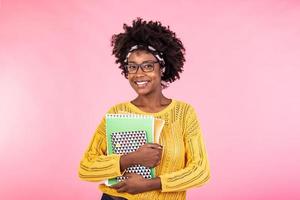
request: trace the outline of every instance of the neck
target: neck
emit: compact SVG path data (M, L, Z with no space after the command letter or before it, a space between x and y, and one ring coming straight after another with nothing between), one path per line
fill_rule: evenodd
M168 102L168 99L163 95L162 90L163 89L159 88L158 89L151 93L146 95L138 95L138 97L132 101L135 104L141 107L145 107L152 108L158 107L166 103L167 100Z
M152 95L142 96L140 95L133 101L137 104L143 107L154 107L159 106L163 103L166 98L161 92L159 95Z

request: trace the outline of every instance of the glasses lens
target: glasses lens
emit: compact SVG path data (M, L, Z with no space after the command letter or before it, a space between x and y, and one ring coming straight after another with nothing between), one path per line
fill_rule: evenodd
M141 66L144 72L150 72L154 70L154 63L143 63L145 64L141 64L143 65Z
M135 73L137 70L138 66L133 64L129 64L128 63L127 68L128 73Z

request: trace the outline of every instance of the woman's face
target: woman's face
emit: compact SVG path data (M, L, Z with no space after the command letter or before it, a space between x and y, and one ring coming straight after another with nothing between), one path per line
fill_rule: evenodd
M158 62L157 64L157 59L150 53L146 51L142 50L138 50L131 53L128 59L128 63L129 65L140 64L144 64L147 68L151 67L151 62L154 67L153 71L148 72L144 72L139 66L137 72L135 73L128 73L128 78L129 82L132 87L136 92L139 95L147 95L152 94L152 93L161 91L161 81L160 66ZM150 66L145 64L150 63Z

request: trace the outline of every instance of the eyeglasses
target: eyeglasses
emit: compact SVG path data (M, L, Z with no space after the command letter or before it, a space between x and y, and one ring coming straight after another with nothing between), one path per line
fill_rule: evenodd
M125 65L125 67L127 71L129 74L133 74L137 73L138 69L141 68L143 72L150 72L154 71L154 67L155 63L158 63L158 61L154 61L150 62L146 62L141 64L137 64L131 63Z

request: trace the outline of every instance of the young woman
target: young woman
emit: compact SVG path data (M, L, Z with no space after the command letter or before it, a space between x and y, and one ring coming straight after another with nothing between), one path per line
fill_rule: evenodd
M197 118L196 112L191 105L181 101L165 97L162 90L175 80L180 78L180 74L183 70L184 56L185 50L182 43L170 29L159 22L147 21L137 18L130 27L124 23L124 32L112 36L113 53L116 57L116 61L123 74L137 94L136 98L130 101L118 104L110 108L108 113L129 113L149 115L165 120L165 124L160 136L159 143L146 144L134 152L124 155L106 155L105 117L104 116L95 133L89 146L80 163L79 175L82 180L91 181L101 181L110 178L120 176L127 167L137 164L156 168L156 179L146 179L137 174L126 174L128 179L110 187L103 184L99 186L103 193L102 199L147 199L181 200L186 199L186 190L192 187L200 186L207 182L210 177L209 165L201 130Z

